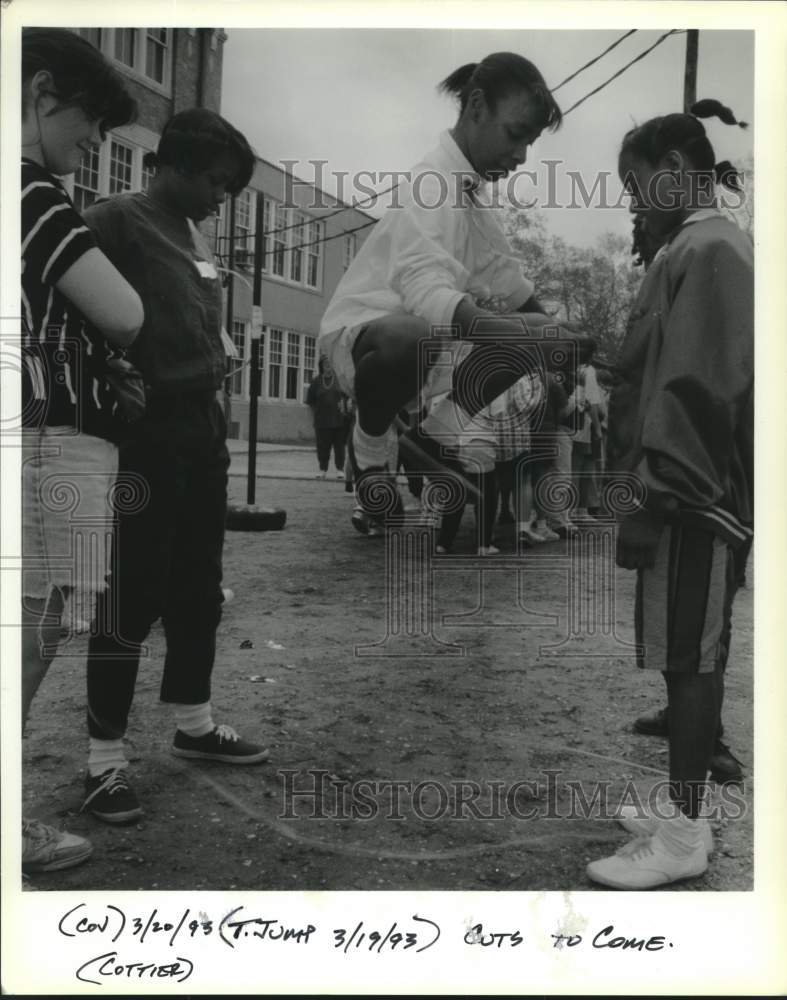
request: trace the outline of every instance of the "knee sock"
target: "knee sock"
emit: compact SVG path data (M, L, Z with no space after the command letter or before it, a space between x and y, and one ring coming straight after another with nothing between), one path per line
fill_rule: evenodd
M96 777L111 769L125 768L129 765L124 755L123 739L103 740L92 737L89 740L88 773L91 777Z
M195 705L175 704L174 709L177 728L188 736L197 737L205 735L214 729L210 702Z
M669 673L665 675L668 694L670 798L689 819L696 819L700 814L709 764L717 732L719 713L719 687L717 673Z
M356 421L352 437L353 448L358 466L363 469L385 466L389 458L389 437L388 432L381 435L371 435L362 430Z

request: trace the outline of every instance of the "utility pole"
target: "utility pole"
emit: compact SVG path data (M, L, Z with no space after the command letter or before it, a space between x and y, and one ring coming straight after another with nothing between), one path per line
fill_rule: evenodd
M263 232L264 208L264 194L258 190L256 202L253 288L253 312L251 342L250 393L248 446L247 504L254 505L256 495L256 459L258 432L258 401L261 390L260 349L263 321L262 316L262 269L264 265L264 236Z
M698 53L698 42L699 30L690 28L687 32L685 73L684 78L684 113L690 113L690 108L697 101L696 93Z
M229 206L229 233L228 237L229 245L228 257L226 311L226 328L227 334L232 340L233 332L234 302L234 274L235 252L235 196L231 195ZM232 392L231 379L229 375L229 367L232 362L232 357L227 358L227 370L224 381L224 409L225 421L229 430L231 419L231 398Z

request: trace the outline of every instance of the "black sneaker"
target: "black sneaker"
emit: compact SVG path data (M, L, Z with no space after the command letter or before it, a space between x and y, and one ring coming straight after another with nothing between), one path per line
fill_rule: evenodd
M719 784L738 784L743 781L744 775L741 762L732 754L728 746L717 738L710 764L710 778Z
M172 750L173 754L182 758L211 760L240 765L256 764L266 761L269 756L269 750L241 739L233 729L227 725L215 726L211 732L198 737L189 736L180 730L176 730Z
M668 707L663 708L646 714L637 718L633 724L633 730L641 734L668 738L669 734L668 723ZM716 747L723 747L728 753L728 748L717 739ZM718 732L719 737L723 735L724 727L720 724ZM719 753L720 759L723 754Z
M137 798L128 781L125 768L112 768L97 776L88 775L85 780L86 797L81 811L86 811L105 822L113 824L122 824L129 823L141 816L142 811Z
M643 715L637 718L633 724L633 730L638 733L645 735L656 736L667 738L669 733L668 726L668 709L665 707Z

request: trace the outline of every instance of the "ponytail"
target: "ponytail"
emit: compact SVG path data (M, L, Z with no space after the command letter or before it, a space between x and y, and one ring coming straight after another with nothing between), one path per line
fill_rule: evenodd
M498 100L523 89L533 98L538 108L541 128L558 129L562 119L562 113L537 67L527 59L515 53L502 52L488 55L479 63L467 63L455 70L438 85L439 91L453 96L458 99L461 113L465 111L470 94L477 89L481 91L490 110L494 112Z
M455 70L438 85L438 90L442 93L449 94L461 100L462 94L467 87L475 72L479 63L468 63Z
M712 117L718 117L724 124L731 125L736 125L743 129L748 128L748 123L737 121L734 114L730 109L714 99L704 99L693 104L690 109L690 113L697 118L706 119Z

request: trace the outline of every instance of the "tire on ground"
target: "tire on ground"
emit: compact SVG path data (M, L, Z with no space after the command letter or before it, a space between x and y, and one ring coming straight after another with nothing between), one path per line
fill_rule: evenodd
M286 523L286 511L279 508L267 508L256 505L240 504L228 505L225 524L227 530L236 531L277 531L283 529Z

